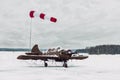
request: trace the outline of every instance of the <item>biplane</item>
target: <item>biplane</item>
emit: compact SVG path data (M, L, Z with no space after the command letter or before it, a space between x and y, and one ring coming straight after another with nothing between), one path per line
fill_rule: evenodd
M74 54L76 53L71 51L73 50L58 50L60 49L59 46L56 50L54 49L55 50L50 49L46 52L44 52L40 51L37 44L35 45L34 45L31 51L32 52L25 53L24 55L20 55L16 58L22 60L40 60L44 61L44 66L47 67L48 66L47 61L52 60L56 61L57 62L63 62L63 67L68 67L67 62L69 60L75 59L78 60L82 60L88 58L88 56L84 56L82 55L76 56L72 54Z

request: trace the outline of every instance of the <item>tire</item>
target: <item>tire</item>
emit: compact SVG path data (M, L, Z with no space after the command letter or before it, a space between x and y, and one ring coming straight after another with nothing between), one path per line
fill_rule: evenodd
M63 67L67 68L68 67L66 62L65 64L64 62Z
M47 67L48 65L49 64L45 63L44 66Z

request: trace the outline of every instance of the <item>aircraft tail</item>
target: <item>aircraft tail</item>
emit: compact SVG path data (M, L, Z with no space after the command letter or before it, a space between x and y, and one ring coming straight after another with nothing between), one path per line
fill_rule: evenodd
M40 51L37 44L35 44L32 49L31 52L32 53L25 53L28 55L42 55L43 54L42 51Z
M42 53L39 49L37 44L35 44L32 49L31 52L42 54Z

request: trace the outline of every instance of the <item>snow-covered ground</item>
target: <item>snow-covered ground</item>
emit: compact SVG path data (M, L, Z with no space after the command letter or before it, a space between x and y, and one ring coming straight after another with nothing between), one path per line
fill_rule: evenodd
M89 58L85 60L77 61L76 60L70 61L68 63L69 67L67 68L60 67L62 66L62 63L49 62L49 67L44 67L42 61L25 61L17 60L16 57L20 54L25 54L22 52L0 52L0 80L120 80L120 55L89 55Z

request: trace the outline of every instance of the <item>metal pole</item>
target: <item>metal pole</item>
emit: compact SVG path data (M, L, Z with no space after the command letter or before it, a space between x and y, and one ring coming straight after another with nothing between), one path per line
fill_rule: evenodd
M30 36L29 44L29 48L31 51L31 47L32 35L32 19L31 17L30 28L30 33L29 37Z

